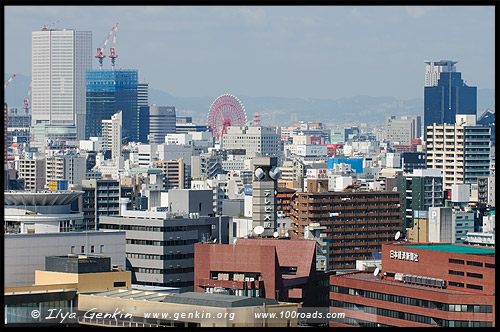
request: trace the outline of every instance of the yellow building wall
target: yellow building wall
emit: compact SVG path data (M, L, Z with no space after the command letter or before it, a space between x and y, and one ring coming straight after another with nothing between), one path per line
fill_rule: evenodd
M283 188L294 189L294 181L284 180L280 179L276 182L278 183L278 187Z
M35 270L35 285L39 286L43 285L66 284L77 284L79 292L108 290L122 288L131 288L131 271L113 272L89 273L80 274ZM115 286L115 282L125 283L125 286Z
M428 242L429 240L429 236L428 219L422 218L414 218L414 224L413 228L408 230L408 234L407 237L408 241L413 242Z

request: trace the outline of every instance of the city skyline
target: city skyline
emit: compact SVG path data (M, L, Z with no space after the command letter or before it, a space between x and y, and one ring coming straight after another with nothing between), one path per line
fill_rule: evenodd
M229 91L236 95L335 99L360 95L381 96L393 96L401 99L422 98L425 79L425 61L448 59L458 61L457 70L463 73L468 85L476 86L480 89L494 89L494 6L377 6L281 7L241 6L223 7L109 6L5 6L5 72L31 76L31 33L52 22L58 21L52 28L92 31L92 68L98 69L98 61L94 57L95 49L101 46L115 22L119 22L116 47L118 69L138 69L140 82L149 82L150 88L162 90L176 96L196 96L219 95ZM103 69L110 68L110 58L105 58Z

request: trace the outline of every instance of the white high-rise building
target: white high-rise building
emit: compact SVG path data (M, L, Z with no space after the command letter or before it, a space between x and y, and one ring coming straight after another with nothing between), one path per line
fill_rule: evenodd
M32 32L32 125L38 127L44 125L45 129L39 130L45 137L36 137L38 145L43 145L48 134L52 133L52 137L57 137L58 133L65 138L72 138L76 135L76 139L84 139L85 131L86 90L85 81L85 74L87 70L92 68L92 31L60 30L47 29Z
M111 159L115 160L116 159L121 156L122 142L122 111L119 111L112 116L108 121L108 119L102 120L102 134L103 150L111 150Z
M280 136L277 132L276 128L272 127L250 126L229 126L226 133L223 137L223 148L227 150L239 150L244 149L247 157L251 158L264 156L281 157L281 140Z
M459 62L455 61L449 60L441 60L439 61L424 61L427 65L426 67L425 86L428 87L433 86L437 86L440 76L440 72L456 72L455 64Z
M413 139L420 138L421 134L421 129L422 125L420 116L415 116L411 117L407 116L402 116L399 119L394 116L387 116L386 119L385 138L392 143L396 143L402 145L410 145Z
M149 100L149 83L138 83L137 88L137 95L138 93L137 99L137 101L138 111L141 106L148 106Z

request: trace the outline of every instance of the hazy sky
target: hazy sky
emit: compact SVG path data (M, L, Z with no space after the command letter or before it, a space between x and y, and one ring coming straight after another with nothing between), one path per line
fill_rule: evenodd
M59 20L53 28L93 31L93 56L97 47L101 46L115 22L119 22L116 50L118 68L138 69L140 81L149 82L151 88L160 89L179 97L212 96L228 93L236 95L339 99L358 95L393 96L400 99L419 98L423 96L425 60L449 59L458 61L457 68L469 85L485 88L494 89L494 7L476 6L274 6L226 7L104 6L6 6L4 19L5 49L5 72L31 75L31 31L39 30L46 24ZM110 68L109 58L105 58L104 67ZM99 67L94 57L93 68Z

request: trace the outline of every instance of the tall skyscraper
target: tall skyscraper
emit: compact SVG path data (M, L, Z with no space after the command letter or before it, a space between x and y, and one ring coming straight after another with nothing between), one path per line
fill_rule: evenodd
M138 106L138 125L139 129L138 138L138 142L144 143L148 143L149 125L149 83L138 83L138 90L137 88L138 98L137 102Z
M149 102L149 83L138 83L137 88L138 97L137 99L138 109L142 106L148 106Z
M425 61L426 65L425 87L437 86L440 78L440 74L443 72L456 72L455 64L459 62L456 61L448 60L443 60L439 61Z
M424 88L424 127L435 124L439 125L455 123L455 116L458 114L471 114L476 115L477 109L477 87L467 86L461 77L461 73L455 71L455 65L457 62L446 60L430 62L428 62L426 73L426 85Z
M32 125L38 127L37 133L43 134L35 137L36 143L43 147L47 137L56 138L62 137L69 139L75 138L84 139L86 101L85 86L85 71L91 68L92 31L78 31L71 29L58 30L48 29L32 32Z
M86 74L87 117L85 133L86 138L102 135L101 128L102 120L109 120L113 114L122 111L123 123L123 138L129 141L139 141L138 93L138 70L89 70Z
M176 133L176 114L175 107L171 106L161 106L153 105L149 107L149 144L156 143L160 144L165 142L165 136L170 133Z

